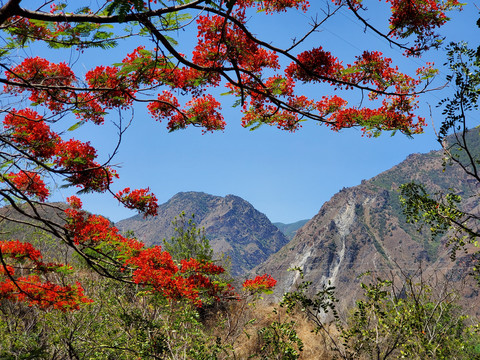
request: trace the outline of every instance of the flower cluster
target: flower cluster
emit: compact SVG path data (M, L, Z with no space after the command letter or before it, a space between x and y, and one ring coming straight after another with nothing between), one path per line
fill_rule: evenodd
M22 92L28 90L31 94L29 99L32 103L39 104L44 104L52 111L57 112L63 109L66 102L67 104L72 93L68 89L76 79L74 74L70 67L63 63L56 64L39 57L26 58L21 64L6 72L7 79L12 82L27 85L27 87L17 87L9 84L5 88L5 92Z
M102 91L98 91L98 102L104 105L107 109L118 108L125 108L132 105L136 88L135 84L129 82L127 77L120 75L117 67L107 66L98 66L92 70L88 71L85 76L87 83L91 89L102 89Z
M39 263L42 257L41 252L34 247L29 243L23 243L18 240L12 241L0 241L0 249L3 259L10 258L20 261L29 260L35 263Z
M167 128L172 131L185 128L189 125L200 126L206 131L223 130L226 124L222 115L219 111L221 108L220 103L210 94L192 98L186 105L186 109L181 109L177 99L169 91L165 91L159 94L157 100L149 104L148 108L153 117L159 121L165 118L168 120Z
M56 263L43 263L41 252L29 243L20 242L19 240L11 240L9 241L0 241L0 250L3 260L12 259L18 264L28 262L33 265L32 270L37 273L45 273L55 271L59 269L65 270L66 268L71 269L71 267ZM15 272L13 267L7 265L10 269L9 274L13 275ZM4 270L2 273L6 273Z
M83 289L79 283L61 286L48 281L44 281L40 278L50 272L53 272L66 267L62 264L46 263L41 262L42 256L40 251L36 249L29 243L23 243L16 240L14 241L0 241L0 253L3 262L0 266L0 299L16 301L26 302L31 306L35 305L41 308L48 309L52 308L64 311L71 310L78 310L82 303L88 303L92 301L83 295ZM29 271L35 273L24 276L15 276L15 267L19 267L24 272Z
M159 120L162 118L174 118L178 117L181 118L181 110L179 109L180 105L177 99L170 91L164 91L158 95L157 100L152 102L148 104L148 108L153 117ZM176 120L170 120L177 123L180 119Z
M133 281L139 284L150 287L152 292L160 293L167 298L173 300L180 300L185 299L197 306L202 306L202 297L206 295L218 300L223 295L231 292L233 288L227 285L226 287L217 282L212 281L211 276L220 274L224 272L223 268L210 262L203 261L199 261L195 259L181 260L181 268L177 266L168 252L162 250L160 246L156 246L142 251L137 256L133 257L127 261L127 265L132 265L136 268L133 273Z
M221 107L220 103L214 99L212 95L208 94L198 98L194 98L185 104L189 108L186 112L188 120L188 123L201 126L207 131L219 130L223 130L225 126L225 122L222 115L219 111ZM182 124L169 125L169 128L174 129L176 125L185 126Z
M60 141L60 137L54 132L50 128L39 114L30 109L18 110L18 111L14 109L6 115L3 121L6 130L11 131L10 135L13 142L28 150L32 156L39 160L48 159L54 156L56 149L56 147Z
M5 31L9 32L17 43L23 44L40 40L50 42L51 47L56 46L62 41L69 47L76 46L77 49L84 48L89 44L83 43L82 39L89 36L88 28L92 31L99 29L103 26L99 24L91 24L87 27L82 24L74 26L69 22L55 22L33 21L27 18L16 16L11 16L6 22ZM63 10L63 6L59 5L51 4L50 14L60 13L64 14ZM82 12L87 13L85 7Z
M8 178L13 184L16 190L31 196L37 197L42 202L46 201L50 193L40 175L37 173L29 171L23 171L16 173L12 172L8 174Z
M346 82L353 84L369 84L374 85L376 90L380 92L385 91L390 87L394 87L394 92L400 94L408 94L411 90L412 92L421 81L399 72L398 67L391 67L392 59L384 57L382 53L377 51L364 51L356 60L353 64L349 65L343 70L341 79Z
M243 288L248 291L255 293L262 292L270 292L276 284L277 281L267 274L265 274L261 276L257 276L253 279L247 279L243 284Z
M119 232L117 228L112 226L109 220L102 216L86 213L82 208L82 204L79 198L75 196L70 196L66 201L70 204L70 208L66 209L67 221L65 228L71 233L73 244L87 246L91 245L95 246L102 243L108 244L113 248L124 251L125 247L130 247L129 251L133 250L137 251L143 248L143 243L123 236Z
M6 31L10 32L14 39L21 43L23 42L48 38L52 37L52 32L45 26L43 26L37 22L34 22L26 18L18 16L14 16L9 18L5 27Z
M32 306L37 306L43 309L57 309L65 312L79 309L82 303L90 303L94 301L84 295L82 286L78 282L74 285L61 286L50 282L43 282L38 275L32 275L25 277L20 277L13 281L9 278L0 282L0 299L25 302Z
M208 261L200 261L196 259L190 258L189 260L185 259L181 259L181 273L203 273L215 275L221 274L225 272L225 270L223 267L216 265L212 262Z
M426 124L424 118L420 117L415 118L412 113L405 113L401 110L406 108L410 112L415 105L410 103L411 98L403 97L395 97L390 100L384 100L381 106L377 109L346 107L347 101L337 96L331 97L323 97L322 100L316 103L317 108L324 118L328 120L328 124L333 130L338 131L342 129L360 125L363 132L370 136L374 135L377 131L388 130L399 130L407 134L417 134L422 132L423 128Z
M146 50L143 46L140 46L122 60L117 76L122 77L122 81L131 84L132 89L138 89L141 84L150 87L164 85L174 89L178 89L196 96L202 93L205 87L210 86L218 86L221 77L215 72L205 72L189 67L182 67L174 63L166 57L158 54L158 49L151 51Z
M407 53L407 55L417 55L422 51L427 50L431 45L435 46L436 40L439 40L439 35L435 33L435 29L443 25L447 22L448 18L445 13L455 8L460 8L464 5L457 0L418 0L414 1L392 0L387 0L391 5L392 16L390 17L391 37L406 38L412 35L416 35L415 45Z
M439 35L435 33L435 30L445 24L449 19L445 13L457 8L460 9L466 4L461 3L457 0L386 0L390 5L392 15L389 20L390 28L389 36L393 38L406 38L411 36L415 36L415 45L406 50L406 55L417 55L433 46L434 47L438 46ZM363 8L361 0L352 0L348 1L342 0L331 0L337 5L349 5L355 12Z
M284 11L288 10L289 8L293 8L297 9L301 8L302 11L306 12L309 6L309 2L305 0L281 0L283 1L275 0L237 0L235 4L237 6L240 8L244 8L256 6L259 11L263 10L269 13Z
M58 173L64 174L67 181L73 185L81 187L86 191L97 191L101 192L107 190L114 178L118 177L115 171L107 166L103 166L96 162L96 150L87 142L71 139L64 142L58 134L52 131L49 126L38 113L30 109L18 110L13 109L3 120L4 126L12 140L37 161L50 160ZM18 174L15 178L18 184L17 188L22 190L29 194L41 197L43 202L48 196L48 191L43 190L44 184L39 173L32 175L27 180L25 171Z
M72 185L80 186L86 191L93 191L102 192L108 189L114 178L118 178L117 172L109 167L103 166L93 160L96 158L96 150L87 141L86 143L72 139L62 143L57 149L55 163L56 167L68 174L67 179Z
M232 66L253 73L260 73L263 69L268 68L276 69L279 68L278 57L274 52L268 51L261 47L254 41L241 29L236 25L225 21L224 17L218 16L199 16L197 21L198 27L198 42L193 53L193 62L204 67L211 68L221 68L227 66ZM244 21L243 16L239 14L237 17L239 21Z
M370 100L376 100L383 93L391 89L392 95L383 95L382 105L376 109L362 108L346 108L347 101L335 95L330 98L325 96L314 105L320 115L333 130L337 130L360 125L363 131L370 135L374 132L385 130L399 130L408 134L422 133L425 122L424 118L414 116L413 112L417 106L417 95L413 94L417 85L420 83L420 79L415 79L400 72L397 67L391 67L392 59L383 57L379 51L365 51L351 64L344 66L328 52L320 48L309 51L305 51L298 56L298 61L290 64L285 71L288 77L306 82L329 82L337 88L351 89L356 85L370 87L371 91L369 95ZM430 65L421 70L420 76L430 71ZM310 106L312 102L307 102Z
M227 85L233 95L240 96L248 96L242 107L243 114L242 121L242 127L252 127L264 124L272 125L284 130L293 131L297 130L300 126L299 121L301 112L315 110L312 106L313 103L304 96L296 96L294 93L294 85L293 78L276 75L266 79L263 84L247 76L242 76L242 81L245 88L240 89L231 85ZM288 105L288 109L281 109L278 104L271 99L275 97L279 99L284 97Z
M75 115L77 119L85 121L91 121L96 124L100 125L104 123L104 117L106 114L105 110L100 104L98 100L98 96L88 92L86 93L80 93L76 94L73 104L76 110Z
M286 69L285 72L288 77L291 77L304 82L319 81L324 81L328 79L334 79L343 67L336 57L333 56L330 52L326 51L321 47L303 52L297 56L298 62L291 63Z
M158 205L156 195L150 193L148 188L146 189L137 189L133 191L128 187L123 190L119 191L116 196L127 208L131 209L135 209L141 212L146 216L157 216Z

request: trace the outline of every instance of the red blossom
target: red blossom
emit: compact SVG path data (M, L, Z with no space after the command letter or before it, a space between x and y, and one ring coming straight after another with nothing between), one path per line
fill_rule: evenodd
M25 302L32 306L37 306L44 309L54 308L62 311L73 310L79 310L80 304L92 302L93 301L84 296L83 289L80 284L63 286L52 283L49 281L43 282L38 274L45 274L66 267L62 264L46 263L41 262L42 256L40 251L36 249L29 243L24 243L17 240L13 241L0 241L0 255L2 258L2 264L0 264L0 299ZM14 278L15 275L14 266L20 263L25 264L22 268L22 272L29 270L37 274L33 274ZM30 261L31 265L30 269L26 263Z
M190 101L186 103L186 109L181 109L177 99L169 91L165 91L158 95L157 101L149 103L148 107L153 117L159 121L164 118L168 120L167 128L172 131L185 128L190 125L198 126L202 127L206 131L223 130L226 124L220 111L221 107L220 103L210 94L199 97L195 97Z
M217 275L225 272L225 270L222 266L216 265L210 261L203 261L191 258L189 260L185 259L181 260L181 273L196 272L207 274L213 274Z
M445 24L448 19L445 12L456 8L460 8L465 5L456 0L418 0L414 1L398 0L387 0L391 5L392 16L389 18L391 28L390 35L391 37L405 38L415 34L416 38L416 45L407 51L407 55L416 55L421 51L427 50L431 46L439 46L435 41L439 39L439 35L435 33L435 29Z
M100 104L97 97L93 94L89 93L79 93L75 99L75 104L76 108L75 115L78 119L87 121L91 121L98 125L104 124L104 117L106 113Z
M149 188L145 189L136 189L132 191L130 188L126 188L118 192L116 196L127 208L131 209L135 209L141 212L146 216L156 216L157 214L158 206L157 199L155 195L149 192Z
M0 241L0 251L4 260L7 258L11 258L19 261L27 259L33 262L37 263L41 261L42 257L41 252L35 248L29 243L20 242L19 240L13 240L11 241Z
M26 108L28 109L18 110L18 111L14 109L6 115L3 121L5 128L10 131L10 135L14 142L22 146L34 156L38 159L48 159L54 156L56 149L56 147L60 140L60 137L54 132L50 128L39 114L33 110Z
M211 262L192 259L185 259L180 261L180 268L173 260L170 254L157 245L151 248L145 248L143 243L135 239L127 238L120 234L117 228L111 225L109 221L101 216L89 214L82 210L80 200L76 197L71 197L67 199L72 208L64 210L67 216L67 223L64 228L71 234L74 244L84 247L94 247L99 255L108 253L109 259L117 258L119 262L119 269L125 274L129 268L132 273L132 280L136 283L144 286L152 292L161 294L171 300L187 300L198 306L202 304L202 296L207 295L219 300L221 296L232 294L233 288L227 284L212 281L211 277L225 272L224 268ZM134 193L125 188L127 194Z
M71 285L62 286L54 284L50 282L41 282L39 276L35 275L17 278L14 282L8 278L0 282L0 299L4 299L25 302L32 306L37 306L43 309L57 309L65 312L79 309L81 303L90 303L94 301L84 295L82 286L78 283Z
M21 171L18 173L9 173L8 176L9 179L14 185L17 190L25 193L28 195L37 197L42 202L46 201L50 193L42 179L40 175L37 173L29 171Z
M323 96L321 100L316 103L316 106L321 115L321 116L325 117L330 114L338 111L344 108L344 107L347 103L347 101L335 95L332 97Z
M240 8L244 8L256 6L259 11L264 10L268 13L278 12L285 11L290 8L300 9L305 12L306 12L309 6L309 2L305 0L237 0L234 4Z
M65 210L68 222L64 227L72 233L73 241L76 245L81 244L86 245L95 244L99 244L103 242L116 243L121 242L124 238L119 233L117 228L111 226L110 221L102 216L98 215L87 214L83 211L76 210L75 207Z
M168 91L163 91L163 93L159 94L156 101L152 102L147 106L152 116L158 120L160 120L163 118L169 118L178 114L179 114L179 110L177 110L180 106L176 97L172 95L172 93Z
M55 163L55 166L64 172L70 174L67 178L70 183L84 188L85 191L96 191L101 192L106 190L112 182L114 178L118 177L115 171L107 166L102 166L93 160L96 158L96 150L87 142L83 142L72 139L65 142L61 142L57 147Z
M386 0L391 6L391 16L389 20L391 30L388 35L393 38L406 38L410 36L415 36L415 45L406 51L406 55L417 55L433 46L435 47L439 45L439 35L435 33L436 29L445 24L448 19L446 12L458 8L460 9L465 5L457 0ZM344 0L331 0L337 5L346 5L350 6L356 11L362 9L362 0L350 0L348 3Z
M186 107L191 107L187 110L188 122L174 123L169 123L168 128L173 129L180 127L186 127L186 124L189 123L202 126L206 131L223 130L226 124L221 113L219 111L221 107L220 103L209 94L198 98L194 98L190 101L186 103Z
M20 145L34 157L39 160L53 159L53 163L59 172L66 174L69 183L82 187L88 191L105 191L117 175L113 169L99 164L95 161L96 151L89 143L71 139L67 141L63 141L58 134L52 131L40 115L31 109L19 110L14 109L6 115L3 122L13 142ZM35 189L29 194L35 194L45 200L49 193L39 189L45 186L38 175L26 182L25 176L16 180L23 181L21 189ZM92 114L91 121L102 121ZM38 186L33 183L37 178L40 182Z
M288 66L285 72L289 77L306 82L317 81L324 81L327 79L334 79L335 77L343 68L341 64L336 57L333 56L330 52L326 51L321 47L300 53L297 57L298 61L293 63Z
M74 209L78 210L82 208L82 203L80 199L76 196L70 196L72 197L67 197L67 203Z
M173 299L179 299L181 296L181 289L178 288L178 285L173 276L178 272L178 268L173 261L171 255L167 252L162 250L160 246L154 246L156 247L146 249L140 252L138 255L127 260L126 264L133 265L137 268L133 273L133 281L139 284L152 286L153 290L162 294L168 298Z
M248 291L253 292L267 292L271 291L276 284L277 281L267 274L265 274L261 276L257 276L253 279L247 279L243 284L243 288Z
M52 32L47 28L36 23L26 18L18 16L13 16L8 19L5 27L7 31L10 30L15 40L20 41L20 42L33 39L43 39L48 38L52 36Z
M202 295L208 295L214 298L219 299L222 294L230 294L234 289L230 286L223 286L211 280L210 276L220 274L225 271L222 267L209 262L192 259L181 261L181 268L179 269L168 252L162 250L160 246L155 247L142 250L138 255L128 260L126 264L135 266L136 270L133 273L133 279L136 283L151 287L152 291L159 293L171 300L179 300L184 299L190 301L197 306L202 306Z
M224 18L219 16L199 16L197 21L198 27L198 43L193 54L193 62L202 66L215 68L227 65L233 65L254 73L258 73L265 68L270 68L275 69L279 68L278 57L275 53L262 48L255 42L243 31L236 25L226 22ZM243 21L243 15L237 15L240 21Z
M85 78L90 88L94 91L98 93L98 97L97 101L109 108L125 108L133 103L133 98L136 91L137 85L129 81L128 78L119 72L118 68L109 66L99 66L94 69L86 73Z
M109 220L99 215L88 214L81 209L81 201L77 197L73 196L66 199L71 207L65 210L67 217L67 221L65 228L70 234L75 245L90 246L96 246L102 244L105 251L112 251L116 253L118 257L122 261L129 259L137 255L144 247L143 243L133 238L127 238L120 234L118 228L112 226Z
M28 87L18 87L11 85L5 85L5 92L15 93L29 90L31 94L29 98L32 103L39 104L45 104L50 110L58 112L64 108L64 103L67 103L72 93L64 88L71 86L76 79L74 74L70 67L64 63L54 64L39 57L27 58L19 65L6 72L7 79L16 83L28 85Z

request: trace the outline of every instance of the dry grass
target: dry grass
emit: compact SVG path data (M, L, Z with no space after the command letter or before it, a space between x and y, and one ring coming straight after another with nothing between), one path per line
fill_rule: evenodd
M213 336L221 338L223 343L232 345L234 359L260 359L253 354L259 354L264 343L259 335L259 330L270 325L274 322L288 322L293 321L295 330L298 336L303 341L303 351L301 351L299 359L306 360L329 360L333 358L333 353L329 348L327 341L322 335L314 333L314 326L306 317L303 313L299 312L292 314L286 314L285 309L279 307L272 304L267 304L262 302L252 305L244 301L239 301L228 305L222 308L213 309L205 321L206 327L211 329ZM268 357L273 360L277 357Z

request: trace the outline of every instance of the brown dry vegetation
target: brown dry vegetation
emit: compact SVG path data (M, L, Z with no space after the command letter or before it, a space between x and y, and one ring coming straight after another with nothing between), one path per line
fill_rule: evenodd
M244 300L236 302L233 302L225 306L217 307L215 310L211 309L204 320L205 327L211 329L214 337L222 338L222 342L232 344L234 353L236 359L248 359L253 355L253 359L259 359L254 354L261 354L261 348L264 343L259 333L260 330L268 326L274 322L294 322L294 328L298 336L303 341L303 350L299 352L299 360L329 360L333 358L333 353L328 345L327 341L322 334L314 332L314 327L312 322L308 320L305 314L300 311L294 313L286 314L285 309L275 304L264 301L260 301L254 304ZM333 325L331 329L334 334L335 332Z

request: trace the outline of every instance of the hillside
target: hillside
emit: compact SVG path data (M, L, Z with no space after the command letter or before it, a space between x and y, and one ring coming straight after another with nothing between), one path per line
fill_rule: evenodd
M475 193L476 182L469 179L459 167L448 165L444 172L442 164L442 151L433 151L427 154L411 154L406 160L394 167L355 187L343 189L322 206L318 214L297 232L294 239L254 270L259 274L270 273L278 280L276 293L279 298L285 291L292 290L295 284L300 281L298 273L286 270L295 267L301 268L305 275L305 280L313 282L313 291L321 289L322 285L329 282L337 287L337 292L343 305L348 306L361 292L359 275L371 271L380 276L388 276L401 270L407 273L413 273L422 267L426 277L448 278L461 287L460 281L467 277L467 267L464 263L469 261L467 254L460 253L456 263L450 262L450 254L444 245L446 240L442 238L430 241L429 234L419 233L416 227L406 224L399 200L398 186L409 181L424 182L431 191L445 191L450 187L465 198ZM471 297L478 297L476 286L470 287L466 285L461 291L471 306ZM478 201L471 200L465 203L469 210L479 210ZM478 137L478 133L470 133L470 137Z
M241 275L263 262L273 253L278 250L289 241L268 219L265 215L256 210L251 204L237 196L229 195L223 197L211 195L199 192L184 192L176 195L159 207L158 216L145 219L139 215L120 221L115 225L122 231L131 230L142 241L149 245L162 244L163 239L169 239L175 234L171 221L183 211L188 216L194 214L197 227L204 228L213 250L217 253L224 253L230 257L232 264L232 275Z

